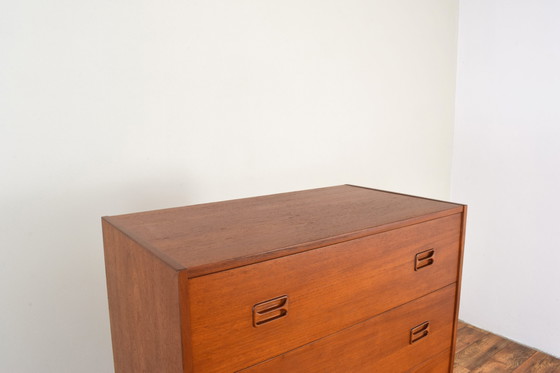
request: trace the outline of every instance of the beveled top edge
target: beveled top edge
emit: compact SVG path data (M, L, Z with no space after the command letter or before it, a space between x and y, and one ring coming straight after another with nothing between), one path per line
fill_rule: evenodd
M104 221L110 224L138 243L175 270L186 272L187 277L191 278L205 275L298 253L394 229L454 214L463 212L466 205L405 194L348 184L342 185L249 197L168 208L103 217ZM176 255L176 251L170 251L162 247L157 240L153 240L142 237L144 233L140 230L130 229L130 219L146 216L147 221L161 219L166 213L183 213L177 210L187 210L190 208L196 208L224 205L235 203L239 204L245 201L257 201L261 199L272 199L276 197L289 197L289 195L305 192L321 191L331 193L328 189L342 191L337 193L343 193L348 188L359 188L385 194L400 195L404 197L427 201L433 201L436 207L433 211L416 215L404 219L343 232L331 235L327 234L311 240L304 240L291 244L274 247L263 247L263 251L243 252L237 250L240 255L222 256L222 258L194 261L191 266L186 254Z

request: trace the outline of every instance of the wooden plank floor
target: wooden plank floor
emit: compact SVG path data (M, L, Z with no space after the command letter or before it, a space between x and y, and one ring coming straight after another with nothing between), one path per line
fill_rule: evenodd
M521 373L525 372L538 373L560 373L560 360L551 356L516 343L465 323L459 321L454 373L501 373L510 372Z

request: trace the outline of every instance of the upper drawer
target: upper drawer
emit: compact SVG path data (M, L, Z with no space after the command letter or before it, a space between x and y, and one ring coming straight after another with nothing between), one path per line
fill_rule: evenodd
M457 281L458 259L460 245L461 213L450 216L281 258L191 279L189 285L194 372L233 372L325 336Z

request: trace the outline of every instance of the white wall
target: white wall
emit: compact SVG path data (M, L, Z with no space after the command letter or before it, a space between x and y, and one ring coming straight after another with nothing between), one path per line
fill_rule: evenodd
M469 213L460 316L466 321L560 357L560 223L558 217L560 205L560 2L553 0L512 1L508 0L470 0L461 2L460 18L456 121L452 185L452 198L469 204Z
M0 2L0 251L0 372L111 372L112 364L99 216L345 183L353 183L440 198L449 197L456 52L457 0L339 1L309 0L268 1L252 0L230 1L55 1L21 0Z

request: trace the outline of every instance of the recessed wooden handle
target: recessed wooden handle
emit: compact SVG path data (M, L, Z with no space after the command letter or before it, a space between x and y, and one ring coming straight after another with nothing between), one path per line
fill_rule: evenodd
M412 344L428 336L429 334L429 320L410 329L410 344Z
M417 271L421 269L429 266L433 264L434 262L434 258L435 250L433 249L430 249L420 252L415 255L415 264L414 268L416 272Z
M288 304L288 297L289 296L285 295L255 304L253 307L253 326L256 327L278 319L287 316L288 310L287 308Z

